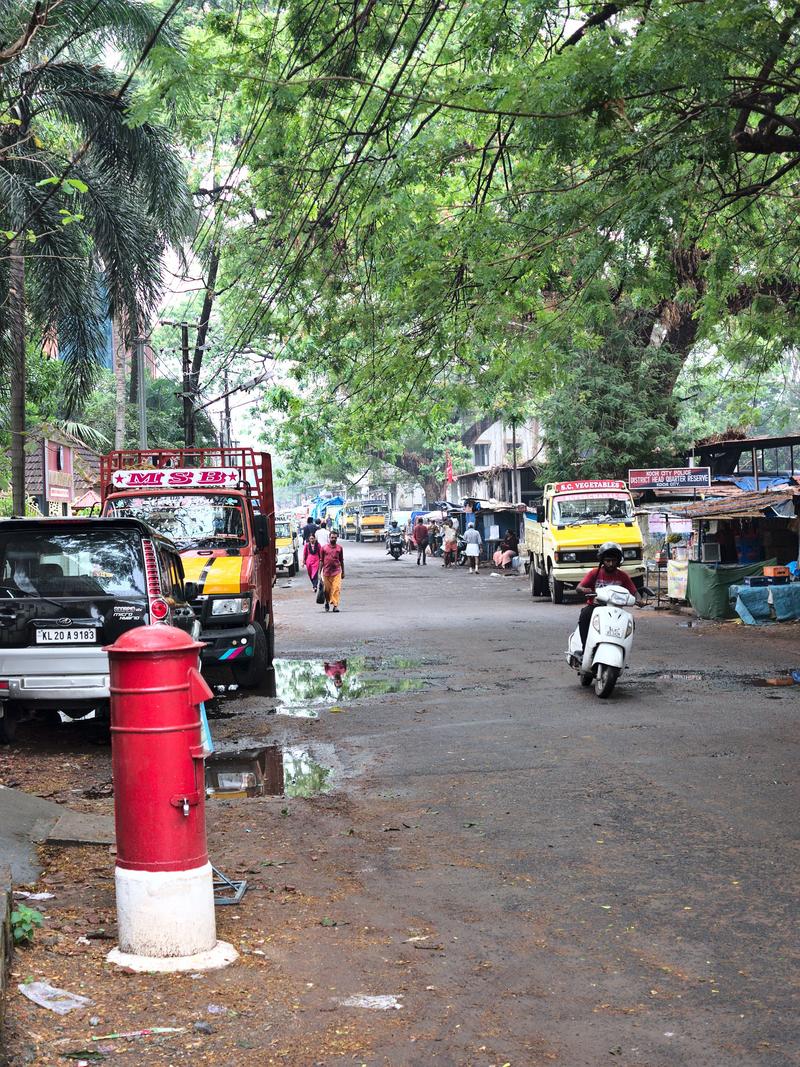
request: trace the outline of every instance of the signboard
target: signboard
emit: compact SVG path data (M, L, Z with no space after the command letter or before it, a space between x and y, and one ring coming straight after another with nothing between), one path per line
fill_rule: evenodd
M73 479L72 450L70 446L64 446L55 441L45 440L44 445L44 497L47 502L70 502L73 498Z
M571 481L555 483L554 489L556 493L580 492L582 491L595 492L605 490L625 490L627 487L625 481L613 480L601 480L591 480Z
M632 491L651 489L702 489L710 487L710 467L693 467L691 468L664 468L629 470L629 486Z
M115 489L157 489L197 487L206 488L234 488L242 478L240 472L234 468L167 468L165 469L125 470L116 471L112 476L111 483Z

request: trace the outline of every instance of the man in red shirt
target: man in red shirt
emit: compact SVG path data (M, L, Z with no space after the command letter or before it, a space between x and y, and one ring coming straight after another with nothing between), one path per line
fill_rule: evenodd
M426 565L426 555L429 539L429 531L420 515L413 530L413 541L417 548L417 565Z
M338 532L331 529L329 536L329 543L320 548L320 560L325 598L325 612L329 611L332 606L333 612L339 612L339 604L342 579L345 577L343 554L343 549L338 543Z
M585 648L592 614L596 606L594 594L598 588L610 585L621 586L635 597L637 605L642 606L642 598L631 578L620 567L623 556L622 550L618 544L609 542L602 545L598 551L599 566L587 573L576 589L589 597L587 604L581 611L578 624L582 647Z

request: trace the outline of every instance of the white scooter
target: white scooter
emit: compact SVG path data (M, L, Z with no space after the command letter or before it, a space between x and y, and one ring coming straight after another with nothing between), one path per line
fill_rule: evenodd
M566 655L569 665L578 672L582 685L588 686L594 683L595 693L599 698L607 698L612 692L621 672L626 666L631 649L635 624L630 613L621 609L637 603L635 599L623 586L607 585L597 589L595 595L596 606L591 618L586 646L580 656L581 640L578 628L570 635Z

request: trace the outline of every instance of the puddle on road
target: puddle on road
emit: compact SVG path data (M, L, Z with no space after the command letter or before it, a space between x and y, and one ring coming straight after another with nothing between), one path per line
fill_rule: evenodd
M213 684L214 698L207 707L209 718L220 719L235 717L236 713L230 702L260 698L260 710L300 718L317 719L322 707L328 705L330 710L342 710L340 705L359 700L406 692L415 692L430 688L434 683L433 679L420 674L410 675L404 673L431 666L432 660L399 655L384 658L359 656L324 659L318 658L275 658L273 668L258 688L245 688L235 684Z
M206 790L209 798L226 799L266 796L308 797L331 790L332 771L312 758L307 748L302 745L271 745L258 748L246 749L235 752L218 752L206 761Z

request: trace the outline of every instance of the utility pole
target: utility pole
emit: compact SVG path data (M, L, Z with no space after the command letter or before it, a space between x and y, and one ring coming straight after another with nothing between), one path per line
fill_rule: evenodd
M148 444L147 439L146 383L145 368L145 343L143 338L137 337L134 342L136 355L136 367L138 382L137 398L138 410L138 441L140 449L146 449Z
M230 398L228 394L229 385L228 384L228 373L226 368L224 375L224 445L231 448L231 417Z
M512 503L518 503L520 498L521 494L518 484L517 445L516 440L516 418L511 418L512 436L512 453L513 457L512 486Z
M183 428L184 444L187 449L194 446L194 426L193 397L191 391L191 369L189 343L189 325L185 322L180 322L181 336L182 372L183 392L182 396L183 402Z

